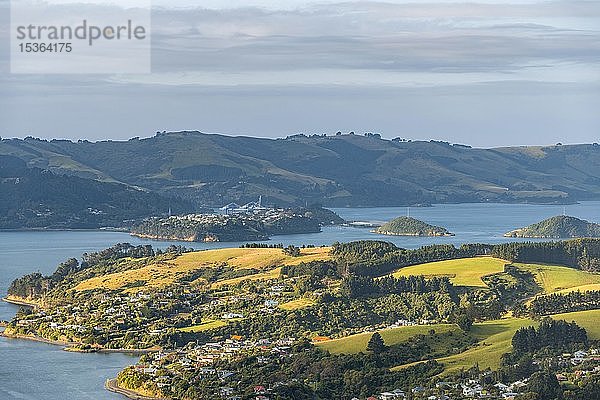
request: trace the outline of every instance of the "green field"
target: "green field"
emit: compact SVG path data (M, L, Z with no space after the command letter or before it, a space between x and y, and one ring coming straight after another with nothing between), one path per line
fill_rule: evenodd
M217 282L212 286L217 287L227 284L235 284L245 280L260 279L274 279L279 278L281 265L296 265L303 262L307 262L330 259L330 248L324 247L302 249L300 257L293 257L285 254L281 249L273 248L231 248L192 252L184 254L172 260L148 265L144 267L96 277L85 280L75 287L75 291L81 291L97 289L114 290L123 290L129 292L135 292L149 287L158 288L163 288L174 283L179 279L196 270L203 268L226 265L238 269L255 269L262 272L252 275Z
M568 267L534 264L526 264L516 263L515 266L522 270L532 273L535 277L536 281L544 291L546 293L562 292L564 293L577 290L598 290L598 286L589 286L592 285L600 285L600 274L587 272Z
M207 320L201 324L189 327L181 328L177 330L184 332L190 332L194 333L201 332L225 326L228 324L226 321L218 320Z
M445 373L455 371L463 368L468 369L477 363L481 369L490 368L495 369L499 368L501 357L504 353L511 351L511 342L515 332L522 327L534 325L534 321L528 319L506 318L508 319L497 320L474 324L471 332L481 340L477 346L459 354L438 359L445 367Z
M314 300L301 298L302 299L293 300L279 305L279 309L280 308L284 310L291 311L311 306L315 305L315 304Z
M560 314L550 316L554 319L559 320L561 319L570 322L574 321L580 326L586 329L589 338L595 340L600 340L600 310L591 310L587 311L583 311Z
M500 259L489 257L477 257L473 258L459 259L428 263L402 268L391 274L395 277L399 277L415 275L422 275L428 277L449 277L453 284L460 286L483 287L487 287L481 278L484 276L502 272L507 262Z
M426 334L433 329L437 333L460 330L456 325L448 324L439 324L437 325L427 325L402 327L378 331L381 335L386 345L393 345L405 342L410 338L419 334ZM324 350L326 350L333 354L354 354L366 351L367 343L374 332L367 332L325 342L316 345Z

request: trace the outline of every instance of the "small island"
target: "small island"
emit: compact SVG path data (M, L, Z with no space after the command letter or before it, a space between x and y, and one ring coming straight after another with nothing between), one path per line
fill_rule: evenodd
M454 236L454 234L449 232L446 228L432 225L411 217L398 217L374 230L371 232L385 235L400 236Z
M506 233L504 237L527 238L547 238L551 239L570 238L595 238L600 237L600 224L592 223L575 217L567 216L555 216L542 221L523 228L520 228Z

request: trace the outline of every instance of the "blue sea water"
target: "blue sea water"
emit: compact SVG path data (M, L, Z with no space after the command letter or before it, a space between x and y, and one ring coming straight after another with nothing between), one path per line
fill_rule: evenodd
M329 245L337 241L342 242L365 239L376 239L390 241L401 247L413 248L436 243L450 243L458 245L471 242L496 243L519 239L502 238L502 234L510 230L530 224L554 215L566 214L600 223L600 202L585 202L569 206L490 204L458 204L419 208L356 208L335 209L344 219L374 222L382 222L407 214L432 224L445 227L457 235L452 237L421 238L417 237L390 237L370 233L368 229L348 227L325 227L321 233L279 236L272 239L272 243ZM106 379L114 376L125 366L135 362L136 358L121 354L80 354L63 352L60 347L22 340L0 338L0 400L37 400L120 399L119 395L104 391L103 384ZM51 274L60 262L70 257L80 257L82 253L100 250L120 242L152 244L161 248L176 242L156 242L132 237L125 233L102 231L46 231L42 232L0 232L0 295L4 296L11 281L22 275L38 271L44 274ZM237 246L241 243L182 243L187 246L200 249ZM14 316L17 307L1 302L0 307L0 319L9 320Z

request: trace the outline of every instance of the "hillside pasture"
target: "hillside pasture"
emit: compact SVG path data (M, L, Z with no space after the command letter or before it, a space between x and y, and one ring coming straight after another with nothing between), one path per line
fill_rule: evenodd
M182 278L199 269L221 266L226 266L236 269L254 269L261 272L255 274L216 282L213 287L219 287L229 284L235 284L245 280L275 279L279 277L282 265L296 265L303 262L307 262L330 259L328 247L302 249L300 257L293 257L285 254L282 249L262 248L251 249L233 248L202 251L187 253L169 261L150 264L142 267L96 277L88 279L80 283L75 287L75 291L82 291L98 289L111 290L121 290L129 292L136 292L145 288L161 288L173 284Z
M589 338L593 340L600 340L600 310L590 310L588 311L583 311L559 314L551 315L551 318L558 320L564 320L568 322L576 322L580 326L586 329Z
M536 264L528 264L516 263L515 266L521 270L529 272L533 274L537 283L543 290L545 294L558 292L563 293L579 290L583 291L588 290L598 290L600 287L600 274L583 271L572 268L560 266Z
M308 307L315 305L315 303L313 300L304 298L300 298L300 299L293 300L279 305L279 309L280 308L284 310L291 311Z
M432 329L437 333L442 333L452 331L458 331L459 329L456 325L448 324L437 324L435 325L430 325L408 326L382 330L378 331L381 335L386 345L390 346L406 342L410 338L420 334L425 335L429 333ZM317 346L324 350L326 350L333 354L354 354L366 351L367 344L369 340L374 332L365 332L338 339L331 340L326 342L320 343Z
M505 318L507 319L487 321L473 325L471 332L480 340L476 346L464 352L451 356L438 359L437 361L443 364L445 368L444 373L455 372L463 368L468 369L477 363L481 369L489 368L496 369L500 366L500 361L503 354L511 351L512 347L512 338L517 330L522 327L535 325L534 321L529 319L515 318Z
M225 326L228 324L226 321L218 320L206 320L200 324L193 326L183 328L179 328L178 331L191 333L195 333L202 332L221 327Z
M476 257L474 258L469 258L450 260L421 264L402 268L391 274L395 277L403 277L419 275L427 277L448 277L454 285L460 286L479 287L487 287L481 278L485 276L503 272L507 262L498 258L488 257Z

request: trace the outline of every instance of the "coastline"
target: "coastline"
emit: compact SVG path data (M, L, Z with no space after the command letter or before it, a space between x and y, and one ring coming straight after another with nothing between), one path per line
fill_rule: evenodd
M384 231L372 230L369 232L376 234L387 236L395 236L416 237L451 237L456 235L452 233L434 234L429 234L407 233L399 233Z
M127 228L109 227L87 228L54 228L37 227L33 228L0 228L0 232L115 232L128 233L130 230Z
M28 340L47 344L59 346L70 346L77 345L77 343L74 343L62 341L46 339L36 335L24 335L20 334L8 333L5 331L1 333L0 332L0 336L11 339Z
M41 307L40 304L23 298L8 295L8 296L2 298L1 300L7 303L15 305L33 308L35 309L36 308Z
M112 353L136 355L141 355L160 351L160 348L155 347L147 349L109 349L103 348L79 349L76 347L81 345L81 343L47 339L34 334L27 335L11 333L4 331L0 332L0 336L11 339L28 340L63 347L63 350L68 352L85 353L103 353L108 354Z
M132 400L166 400L161 398L155 397L151 397L143 395L135 391L128 389L121 388L118 384L117 379L107 379L105 383L105 389L111 392L115 393L120 394Z

